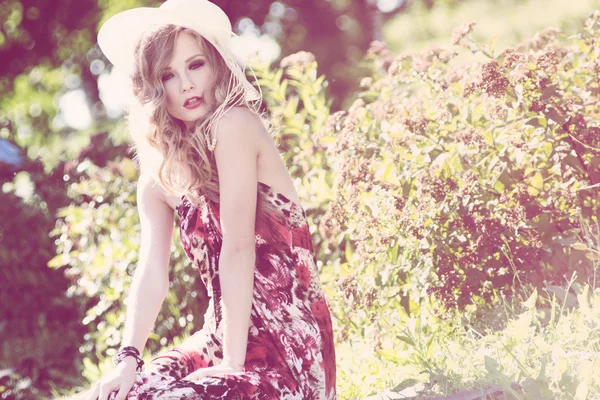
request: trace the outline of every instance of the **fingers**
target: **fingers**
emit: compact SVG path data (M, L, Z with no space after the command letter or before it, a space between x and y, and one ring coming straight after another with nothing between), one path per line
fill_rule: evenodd
M182 380L187 381L195 381L197 379L197 375L194 371L194 373L189 374L183 378L182 379Z
M108 382L110 383L105 383L100 386L100 391L99 395L98 400L108 400L109 396L113 390L117 389L120 386L114 384L114 382Z
M94 389L90 390L88 395L86 398L86 400L95 400L98 398L99 388L99 384L97 384L92 388Z
M85 399L88 400L124 400L131 389L136 380L136 374L134 369L130 371L114 371L113 374L107 376L96 383Z
M195 382L208 375L204 372L205 371L199 370L196 371L191 373L184 377L183 380L189 381L191 382Z
M129 392L132 386L133 386L133 382L129 383L123 383L120 388L114 400L125 400L126 396Z
M104 385L103 384L100 388L100 390L98 400L108 400L108 395L110 394L111 390L109 389Z

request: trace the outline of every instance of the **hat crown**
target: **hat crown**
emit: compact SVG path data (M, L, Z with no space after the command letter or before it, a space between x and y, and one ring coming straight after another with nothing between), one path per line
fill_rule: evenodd
M222 9L215 4L207 0L166 0L159 8L177 15L182 18L186 19L195 24L199 24L219 30L223 33L227 33L231 34L232 29L230 21L228 17Z

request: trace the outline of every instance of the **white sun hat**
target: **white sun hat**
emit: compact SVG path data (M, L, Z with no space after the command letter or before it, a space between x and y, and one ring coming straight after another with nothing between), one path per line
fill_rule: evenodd
M168 0L158 7L140 7L121 12L108 19L102 26L98 33L98 44L104 54L113 65L126 71L132 71L135 47L143 34L150 30L169 24L185 27L197 32L215 47L237 80L242 83L245 97L247 101L258 100L262 97L256 89L246 78L242 64L232 49L232 27L229 19L222 9L208 0Z

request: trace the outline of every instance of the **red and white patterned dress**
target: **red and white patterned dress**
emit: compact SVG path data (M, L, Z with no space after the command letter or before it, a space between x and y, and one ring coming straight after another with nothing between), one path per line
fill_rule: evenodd
M180 380L197 369L218 364L222 357L222 318L220 306L221 290L219 282L218 265L222 239L218 204L201 197L202 203L196 207L184 197L177 209L180 220L181 240L186 253L197 268L211 298L206 314L203 328L188 338L183 344L160 355L147 364L128 395L128 399L266 399L329 400L336 398L336 365L330 312L321 288L311 237L303 208L266 184L258 181L257 202L268 201L277 206L277 215L266 215L257 208L256 225L256 264L254 278L254 291L246 359L242 372L210 376L196 383Z

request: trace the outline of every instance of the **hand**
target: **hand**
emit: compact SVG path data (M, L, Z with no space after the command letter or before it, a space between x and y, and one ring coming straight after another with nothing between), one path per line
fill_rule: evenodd
M226 363L221 363L221 364L214 366L199 369L191 373L182 379L184 380L193 382L198 381L208 376L223 374L233 373L238 372L242 372L243 368L239 367Z
M111 392L115 390L119 390L114 400L124 400L136 379L136 375L137 361L132 357L127 357L109 374L96 383L86 400L107 400Z

